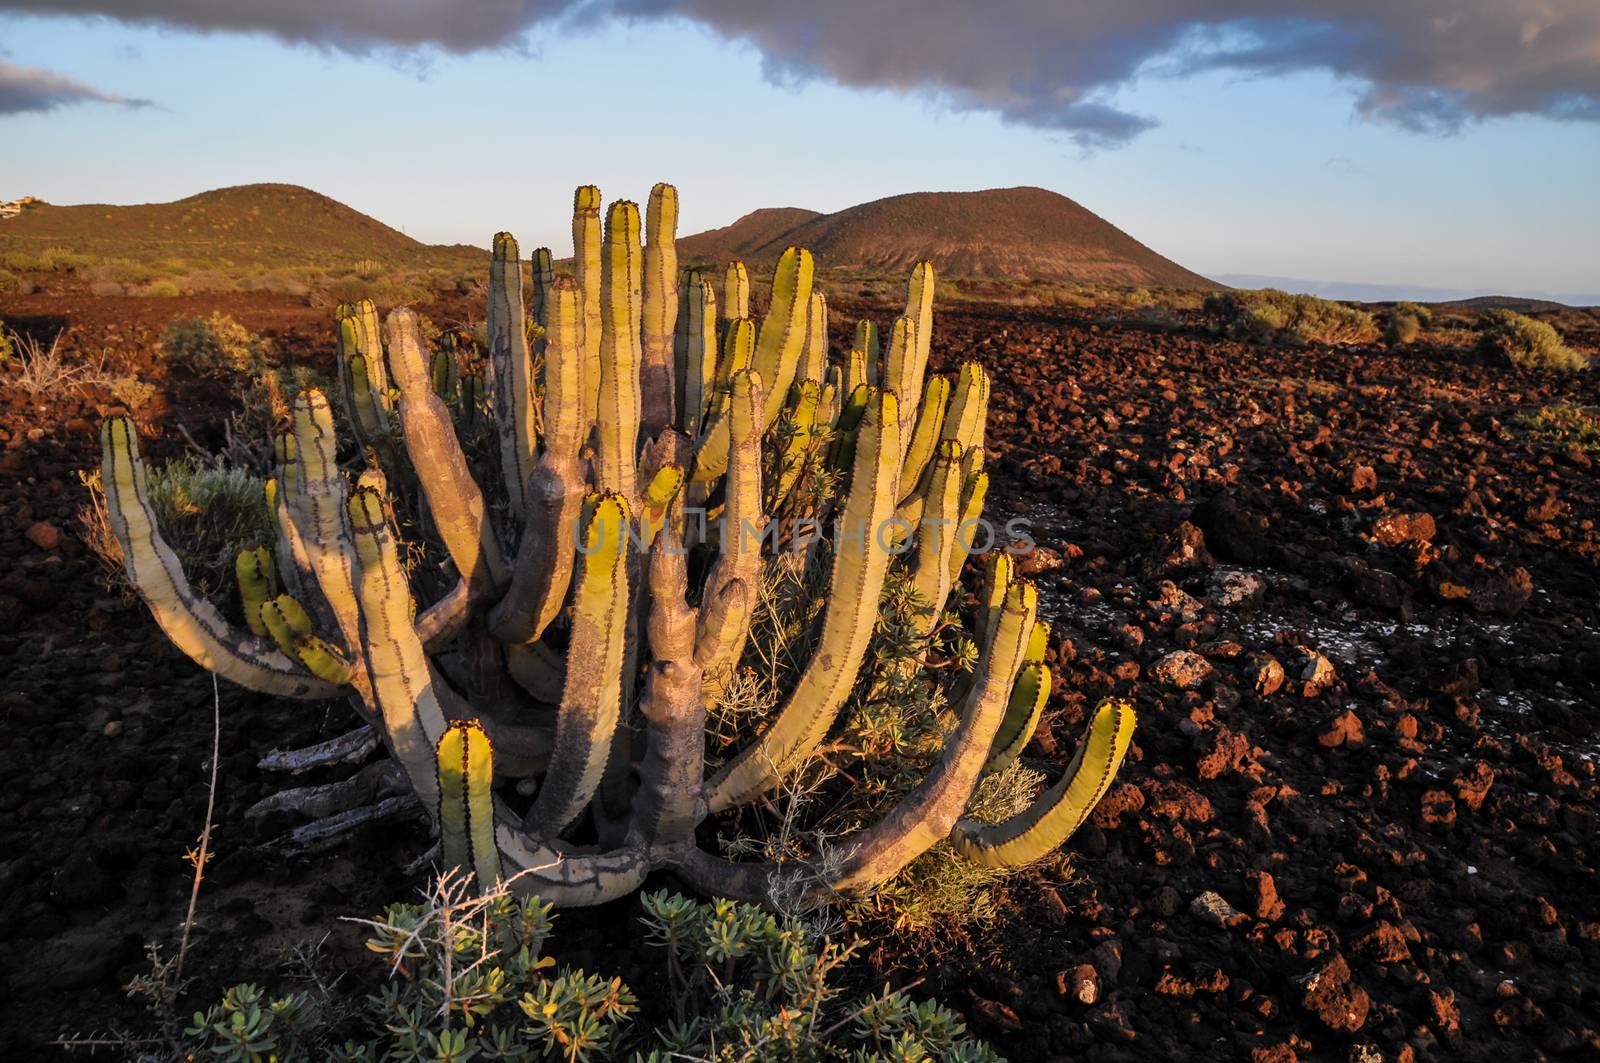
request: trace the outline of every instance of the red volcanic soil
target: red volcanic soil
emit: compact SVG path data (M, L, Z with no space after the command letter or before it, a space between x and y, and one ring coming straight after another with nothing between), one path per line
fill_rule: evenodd
M991 517L1026 517L1041 550L1030 560L1054 634L1055 693L1027 758L1048 771L1070 759L1086 709L1108 693L1133 699L1141 723L1118 785L1060 860L1025 878L996 926L934 952L884 939L870 952L862 980L919 978L1011 1059L1516 1060L1600 1054L1600 896L1595 889L1600 692L1600 484L1590 454L1540 444L1514 427L1516 414L1553 402L1596 403L1595 380L1482 365L1441 349L1264 349L1216 339L1193 327L1158 333L1077 313L974 306L937 312L933 366L945 372L974 357L993 371ZM78 471L97 461L94 427L113 401L98 390L36 402L0 376L0 709L8 737L0 749L0 970L0 1057L39 1059L56 1033L140 1021L117 987L143 970L142 943L174 941L192 873L183 859L204 817L213 682L169 647L143 609L105 588L77 535ZM263 845L286 824L243 819L242 809L285 784L256 767L261 754L341 733L353 722L342 708L280 702L224 687L217 857L205 883L190 961L198 1006L226 982L275 981L270 949L331 934L337 963L366 967L344 915L367 915L419 883L403 869L421 848L414 824L390 819L315 857L285 858ZM144 419L155 456L180 452L179 421L203 442L216 439L228 399L219 381L168 377L146 353L160 322L183 302L0 296L0 319L42 335L67 326L74 358L109 347L170 392ZM598 910L561 912L554 941L561 958L627 977L639 966L631 900ZM225 296L223 307L297 357L330 358L324 315L277 296ZM861 307L835 301L836 348Z

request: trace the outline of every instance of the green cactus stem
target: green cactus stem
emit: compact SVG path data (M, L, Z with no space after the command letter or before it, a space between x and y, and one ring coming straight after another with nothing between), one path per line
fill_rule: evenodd
M531 356L523 297L521 265L516 241L508 232L495 235L490 271L488 330L494 411L499 434L502 475L513 511L522 509L523 492L536 459L537 442L532 401L533 389Z
M653 437L662 429L676 423L673 341L679 307L677 258L675 236L678 214L678 191L670 184L658 183L652 189L647 205L642 270L642 328L636 331L640 339L639 388L642 402L641 421L646 436Z
M271 552L264 547L257 547L239 551L235 560L235 574L243 611L247 625L255 637L262 637L268 634L260 615L260 608L273 594L273 573Z

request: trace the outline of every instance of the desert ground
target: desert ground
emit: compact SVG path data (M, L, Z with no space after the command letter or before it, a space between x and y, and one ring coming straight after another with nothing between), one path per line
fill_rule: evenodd
M881 933L849 973L861 985L917 981L1010 1059L1526 1060L1600 1055L1600 895L1596 891L1600 670L1600 456L1594 441L1541 434L1528 419L1543 409L1597 406L1597 376L1501 366L1446 342L1289 347L1222 338L1192 309L1159 317L1090 306L1024 306L971 299L937 305L932 368L978 359L994 374L990 512L1027 517L1040 548L1028 561L1053 630L1054 693L1025 761L1050 771L1071 759L1087 707L1111 692L1133 700L1141 725L1115 788L1063 853L1008 883L993 921L920 936ZM147 968L146 943L172 944L190 894L189 851L205 816L214 681L170 647L141 604L111 583L82 538L83 472L98 463L100 418L128 402L87 376L30 395L16 360L0 379L0 720L0 919L0 1057L30 1061L66 1053L48 1042L141 1020L120 987ZM273 981L283 950L324 940L335 967L364 978L360 931L338 917L369 914L417 887L425 835L413 813L375 822L318 854L286 856L276 842L295 821L242 814L286 780L257 766L264 754L337 736L354 723L344 706L278 702L223 685L214 861L205 878L190 961L198 1001L239 980ZM59 333L65 359L154 385L135 413L151 460L221 449L238 382L173 369L156 352L166 319L222 311L272 342L275 362L332 369L330 311L296 294L196 294L167 299L50 289L0 295L0 320L46 345ZM633 900L558 914L558 958L625 978L642 967ZM893 318L894 300L831 292L834 353L857 317ZM481 299L448 295L421 307L440 324L481 318ZM1600 319L1575 312L1564 331L1576 348L1600 348Z

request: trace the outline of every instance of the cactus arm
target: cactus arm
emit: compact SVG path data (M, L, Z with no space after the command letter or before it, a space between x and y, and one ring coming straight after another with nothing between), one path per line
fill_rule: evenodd
M645 435L651 436L678 422L673 407L676 392L673 347L679 303L677 286L678 274L675 234L678 215L678 191L670 184L658 183L652 189L646 208L646 241L643 251L643 311L641 331L640 379L643 405L641 419Z
M727 399L733 380L740 372L751 368L755 339L754 325L747 317L729 321L723 335L722 353L717 364L715 393L710 397L709 420L694 456L693 482L704 484L713 481L728 470L729 454L729 405Z
M525 827L538 838L553 838L577 817L599 787L620 715L623 665L629 596L627 550L629 507L619 495L593 495L582 537L580 569L574 597L571 641L550 769L525 820Z
M774 723L760 738L729 761L709 784L708 808L717 813L760 794L809 756L824 737L855 680L866 654L889 561L886 527L892 513L900 455L898 403L891 392L878 392L870 401L861 425L850 490L839 523L828 602L818 645Z
M885 372L886 386L894 389L897 394L908 398L921 394L923 385L915 363L917 344L915 319L903 315L895 319L891 328L889 344L885 359ZM908 448L912 440L912 424L917 412L909 403L902 408L902 445Z
M949 557L951 583L955 583L966 560L976 549L976 541L979 530L978 525L986 498L989 482L987 473L979 470L966 480L962 489L962 503L956 544ZM975 454L981 455L981 448L963 452L963 467L965 471L967 460Z
M748 273L744 262L736 260L729 263L724 274L724 285L722 305L722 320L733 320L750 317L750 289Z
M1037 609L1037 594L1031 583L1019 582L1010 589L996 630L985 651L979 679L967 699L960 723L946 744L941 760L918 786L878 822L840 843L850 853L828 885L842 892L857 892L884 882L949 834L970 800L1002 720L1019 669Z
M507 672L516 683L535 700L554 705L561 701L565 679L565 666L562 658L545 643L537 642L528 644L510 644L505 647Z
M1003 771L1015 761L1032 737L1050 693L1052 676L1049 667L1039 662L1026 663L1019 674L1000 727L997 732L983 774L993 774Z
M391 312L388 319L392 367L401 396L400 411L407 450L438 531L474 602L505 584L510 573L486 511L482 493L474 481L451 422L448 407L432 392L430 376L414 312L403 308Z
M840 390L842 379L838 367L830 366L828 372L828 380L823 386L817 416L822 424L831 425L837 420Z
M312 633L312 622L302 605L292 595L282 594L262 604L259 615L272 640L286 656L294 656L296 639Z
M500 867L494 808L491 792L494 754L492 744L483 729L475 721L451 724L441 736L436 747L437 780L439 793L438 815L443 867L474 870L480 889L488 889L500 880Z
M550 296L556 279L552 251L547 247L539 247L534 250L531 257L531 274L532 278L530 310L534 321L544 328L548 325L547 315Z
M716 370L716 326L717 305L714 287L706 283L698 272L691 272L685 287L678 325L682 347L676 383L679 393L679 426L693 440L698 440Z
M815 381L804 380L797 383L792 393L793 403L790 410L791 431L779 461L779 479L774 492L772 509L775 513L793 489L806 465L806 460L811 448L814 425L821 399L821 388Z
M349 487L345 475L338 469L336 436L331 406L320 389L303 389L292 403L297 474L288 479L295 486L285 497L288 515L300 542L301 551L322 595L310 600L320 616L324 602L339 631L343 644L354 655L360 646L359 611L354 589L355 560L347 529L345 505ZM365 700L366 675L355 674L356 685ZM292 655L292 647L284 647L284 653Z
M734 452L726 482L726 499L722 516L721 553L706 577L704 600L712 604L716 622L702 624L694 648L695 659L710 680L718 679L723 671L738 661L748 635L754 601L749 595L730 595L729 586L757 587L761 563L761 530L764 522L761 507L760 411L763 407L762 380L753 371L743 370L733 376L728 419L734 438Z
M867 407L876 390L872 386L863 384L858 386L845 397L835 424L835 433L829 455L829 463L838 469L845 470L853 467L858 427Z
M846 396L854 393L857 387L869 383L867 371L867 354L861 346L852 346L845 361L840 382L841 393Z
M939 438L957 440L967 450L982 446L984 422L986 418L990 382L987 372L977 362L966 362L961 366L953 393L950 398Z
M583 353L581 345L581 293L572 278L561 277L553 285L547 311L545 379L545 448L529 481L523 527L508 591L488 616L491 633L504 642L525 643L537 640L562 609L570 583L574 559L574 533L580 516L585 487L578 460L583 438L587 433L579 384Z
M581 907L602 904L631 894L643 884L651 868L645 854L638 849L627 848L595 853L573 853L565 851L565 847L539 842L502 820L497 826L496 837L501 856L502 873L512 890L523 896L535 896L558 907Z
M382 720L386 740L426 808L436 808L438 796L434 749L446 723L425 651L413 625L414 604L398 555L394 531L388 521L384 499L379 492L367 485L352 491L348 505L349 519L358 565L357 589L361 607L361 643L374 701Z
M471 607L467 585L459 578L448 593L418 615L415 624L415 629L427 652L434 653L439 651L459 634L471 617Z
M309 675L271 645L231 626L211 603L192 589L175 554L161 537L149 499L145 470L138 451L136 431L130 419L119 417L107 419L102 428L102 476L111 528L122 548L127 577L146 602L160 627L177 647L198 664L239 685L259 692L294 698L332 698L344 693L341 688Z
M241 604L250 632L258 638L268 634L260 616L261 606L272 596L273 574L271 554L264 546L239 551L235 560L235 574L240 593Z
M912 365L915 379L919 382L924 378L929 360L933 322L932 318L935 289L935 272L931 262L925 260L915 263L908 281L905 315L913 322L914 348L912 354Z
M881 369L880 356L880 336L877 324L865 318L857 321L853 345L853 349L861 351L865 373L865 382L873 386L880 386Z
M966 819L958 821L951 834L951 842L963 856L986 867L1014 866L1032 862L1062 844L1077 830L1109 788L1131 742L1136 723L1134 708L1127 700L1107 699L1097 707L1076 755L1060 780L1017 816L997 825Z
M522 512L523 493L534 464L537 447L533 409L533 386L518 244L508 232L495 235L490 270L488 321L489 352L493 373L492 394L499 438L502 475L512 512ZM396 317L390 314L391 332Z
M651 601L647 632L652 659L640 708L647 727L646 751L640 767L640 789L635 799L631 834L638 845L666 847L681 845L691 841L697 821L696 805L702 783L705 713L701 700L701 668L694 662L695 615L686 604L687 576L685 550L670 529L659 537L651 555L648 577Z
M807 319L810 309L815 264L809 251L791 246L781 255L775 271L770 304L758 334L752 365L767 390L762 424L764 430L773 424L784 405L807 337Z
M925 492L926 484L923 479L923 473L933 456L939 437L950 392L949 381L942 377L934 376L927 379L922 392L922 400L915 414L915 424L902 466L900 479L901 489L909 499Z
M827 335L828 313L826 296L820 291L814 290L811 294L808 307L806 334L796 375L797 381L810 381L820 386L824 380L827 364Z
M600 371L598 487L633 501L637 498L637 449L641 412L640 375L641 279L640 222L637 205L627 201L615 201L609 208L605 233L601 285L602 317Z
M922 637L927 638L938 624L951 588L950 556L956 548L959 516L960 474L960 446L952 441L940 445L938 455L933 463L926 492L927 503L917 529L918 539L912 579L912 586L927 612L921 628Z
M584 397L583 422L585 426L594 424L598 417L600 380L599 365L602 330L601 296L602 292L602 259L601 192L596 186L586 185L575 190L573 219L574 273L583 298L582 319L582 340L584 353L579 376L580 389Z

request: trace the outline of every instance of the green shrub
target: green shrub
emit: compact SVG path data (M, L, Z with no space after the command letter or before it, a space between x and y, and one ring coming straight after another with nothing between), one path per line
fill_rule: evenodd
M235 558L240 550L277 541L276 527L265 500L264 483L244 470L203 465L190 457L148 469L149 498L163 536L173 545L186 574L201 592L236 609ZM112 585L124 582L121 545L110 529L100 471L80 475L91 496L89 502L78 511L84 542L98 556Z
M3 320L0 320L0 367L5 367L15 355L15 349L11 334L6 328Z
M175 298L181 294L177 285L169 280L161 280L151 283L145 293L151 297L168 298Z
M1586 356L1566 346L1560 334L1548 324L1505 309L1488 310L1481 319L1482 330L1476 347L1480 354L1507 361L1522 368L1542 368L1570 372L1584 369L1589 362Z
M1397 308L1387 313L1384 324L1384 340L1390 347L1401 346L1414 342L1422 333L1424 325L1418 317L1408 312L1403 312Z
M1378 330L1370 314L1337 302L1303 294L1290 294L1272 288L1253 291L1230 291L1213 294L1204 301L1203 310L1220 332L1240 341L1301 346L1312 344L1334 345L1368 343L1377 338Z
M8 269L0 269L0 293L14 293L22 290L23 280Z
M1575 447L1592 452L1600 452L1600 409L1573 404L1555 404L1545 406L1534 412L1519 414L1514 421L1517 425L1541 441L1564 447Z
M1405 315L1415 318L1423 330L1431 328L1433 324L1433 313L1431 309L1424 305L1408 301L1400 301L1393 304L1389 309L1389 314L1400 315Z
M632 1022L640 1007L623 981L559 967L542 953L554 927L550 907L536 898L517 902L502 888L474 897L457 876L447 875L420 903L393 905L372 920L355 920L371 930L366 946L386 977L360 1008L339 999L315 955L303 975L308 988L273 997L254 984L236 985L179 1030L172 1003L154 1008L172 1059L373 1061L560 1060L708 1061L937 1060L958 1063L998 1060L990 1049L969 1037L959 1018L933 1002L917 1003L888 990L863 998L851 996L835 984L837 973L859 947L812 941L803 930L752 906L720 900L705 904L664 892L642 896L644 932L664 968L649 983L660 988L659 1019L647 1025ZM176 998L170 968L154 956L155 974L130 987L161 1005Z
M216 312L208 318L174 318L167 323L162 343L162 355L173 363L197 369L227 369L241 371L257 371L264 363L270 348L268 342L226 315Z

